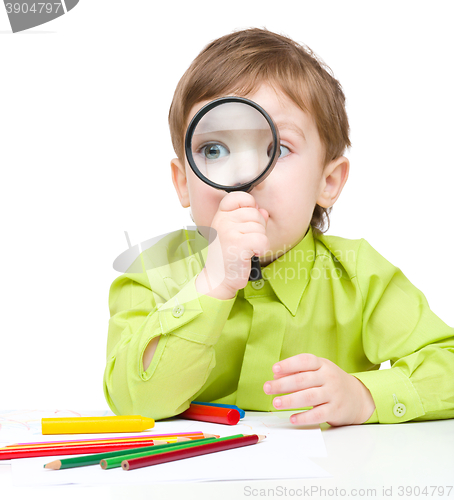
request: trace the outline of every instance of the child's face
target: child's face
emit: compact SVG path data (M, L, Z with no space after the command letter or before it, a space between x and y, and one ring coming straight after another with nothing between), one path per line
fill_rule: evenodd
M279 130L281 145L281 155L270 175L249 193L255 198L259 208L267 210L269 216L266 228L266 233L270 242L270 250L267 256L260 259L262 265L266 265L298 243L304 236L308 228L316 204L326 208L332 206L339 196L348 177L349 163L347 158L339 157L323 169L323 150L315 122L311 116L300 109L290 98L267 85L262 85L257 91L245 97L257 103L268 112ZM186 160L184 166L175 158L172 162L173 181L183 207L190 206L195 224L199 226L210 226L221 200L228 193L208 186L195 175ZM192 108L187 125L195 114L209 101L199 103Z

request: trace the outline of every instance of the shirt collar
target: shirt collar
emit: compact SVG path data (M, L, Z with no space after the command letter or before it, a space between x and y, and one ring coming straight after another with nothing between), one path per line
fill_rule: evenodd
M315 258L315 246L313 233L311 225L309 228L304 237L298 244L279 257L267 266L262 269L262 274L265 279L268 280L277 296L293 316L295 316L302 296L309 281Z

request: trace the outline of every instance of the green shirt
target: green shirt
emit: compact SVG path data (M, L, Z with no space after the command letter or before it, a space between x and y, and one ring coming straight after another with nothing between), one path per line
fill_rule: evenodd
M179 414L187 408L192 400L234 404L246 410L271 411L274 395L266 395L263 390L264 382L273 379L272 365L280 360L305 352L328 359L363 382L374 399L376 410L367 422L393 423L411 420L445 419L454 417L454 331L431 311L423 293L413 286L400 270L385 259L364 239L355 240L313 233L311 226L304 238L294 247L262 270L264 280L249 283L230 300L221 300L198 294L195 287L195 279L203 267L207 251L198 232L183 230L172 233L142 254L128 271L113 282L109 297L110 317L107 350L107 362L104 378L104 392L110 408L117 414L136 414L161 419ZM155 336L161 336L150 366L144 371L142 359L146 346ZM380 364L389 359L392 368L379 370Z

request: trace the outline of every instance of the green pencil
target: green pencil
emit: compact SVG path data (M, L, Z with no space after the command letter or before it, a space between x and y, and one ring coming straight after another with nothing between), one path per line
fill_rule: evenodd
M180 439L179 437L180 441L158 445L154 445L145 447L139 447L127 449L101 453L82 456L77 456L72 458L57 460L44 465L44 468L55 470L78 467L100 464L99 463L101 459L111 457L125 455L138 452L140 450L155 450L158 448L174 447L180 445L184 442L193 442ZM210 439L215 439L213 438L199 439L204 442Z
M118 455L115 457L109 458L105 458L101 460L100 464L103 469L108 469L117 467L121 467L121 463L125 460L129 460L145 456L149 456L167 452L191 447L203 444L214 441L223 441L234 438L243 437L243 434L234 435L222 438L211 438L196 440L186 443L180 443L176 446L168 450L156 449L149 451L138 452L127 456L123 455L123 456Z

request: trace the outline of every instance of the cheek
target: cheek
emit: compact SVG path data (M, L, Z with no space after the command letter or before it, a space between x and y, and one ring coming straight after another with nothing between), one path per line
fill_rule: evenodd
M269 181L273 184L268 193L269 207L271 217L280 233L279 238L284 238L287 243L293 243L299 239L310 222L316 201L315 177L305 165L298 162L297 166L291 165L287 165L291 168L278 170L269 176Z
M272 184L272 189L270 193L273 199L273 206L280 211L284 210L292 212L310 208L312 204L314 196L314 180L303 165L297 163L296 166L290 163L286 169L284 164L280 169L273 172L268 181Z
M188 186L191 210L192 215L196 224L200 226L210 226L213 218L217 211L221 200L227 194L224 192L213 188L207 185L193 174L188 177Z

